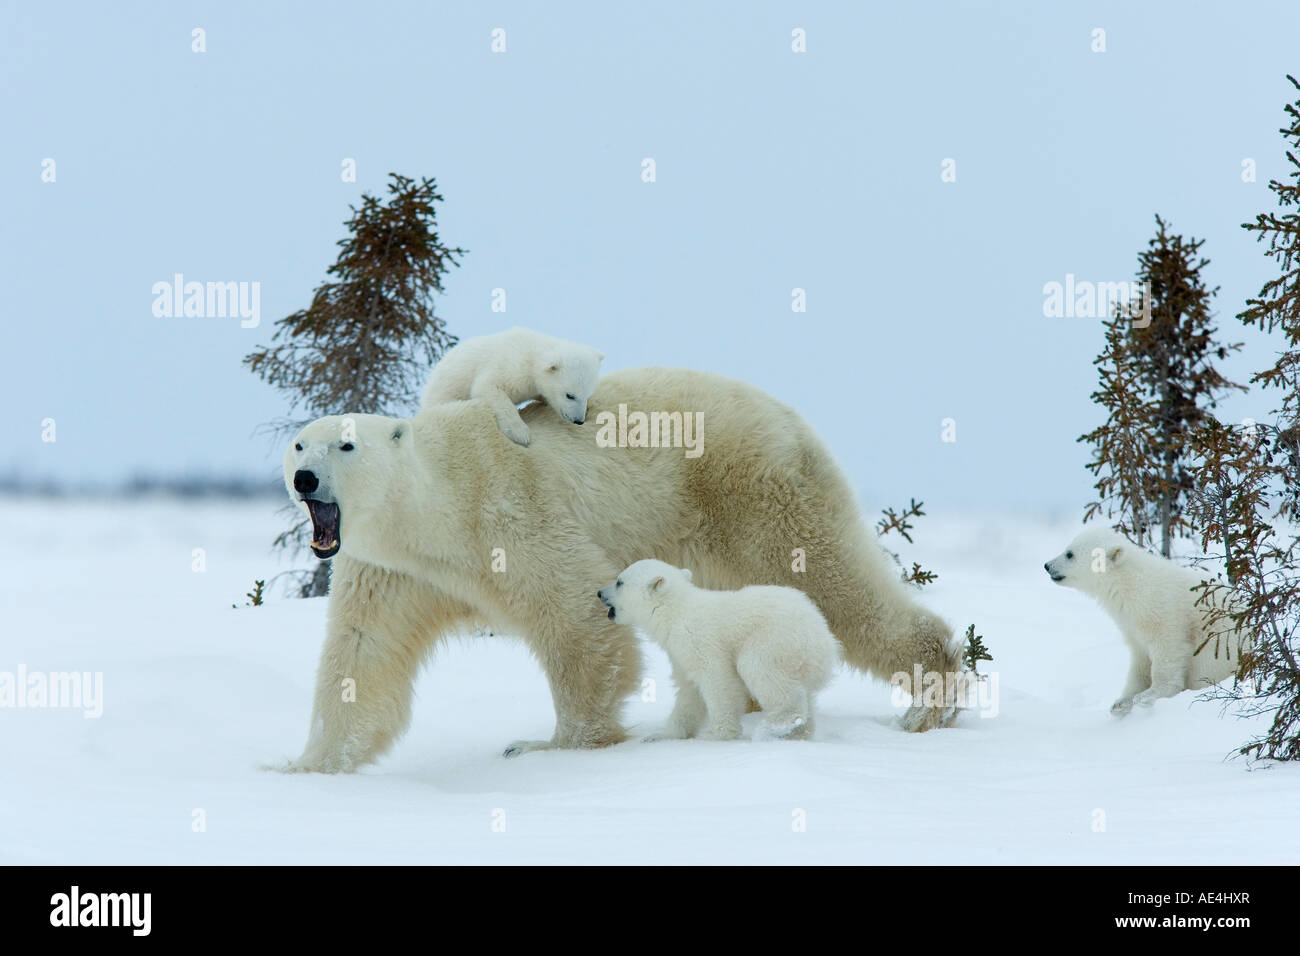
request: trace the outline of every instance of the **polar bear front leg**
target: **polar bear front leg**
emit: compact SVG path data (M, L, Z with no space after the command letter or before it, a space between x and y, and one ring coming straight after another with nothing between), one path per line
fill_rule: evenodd
M673 709L664 730L644 737L643 741L650 742L663 740L686 739L696 736L707 717L707 708L698 686L691 680L685 676L674 665L673 672L676 695Z
M741 736L741 718L747 711L750 698L749 691L731 664L727 662L726 666L719 666L701 675L700 690L707 708L710 725L709 732L703 735L705 740L730 740Z
M627 736L621 721L622 702L640 684L641 658L633 631L585 611L579 611L574 619L557 621L527 637L545 672L550 685L556 717L554 736L548 741L518 740L507 747L503 755L512 758L531 751L558 748L599 748L622 742ZM576 593L569 599L557 595L559 607L582 608L581 600ZM583 575L574 575L574 582L587 580ZM594 587L581 589L583 593L594 592Z
M1162 648L1153 655L1151 663L1151 686L1133 697L1133 704L1141 706L1150 706L1158 699L1172 697L1186 689L1187 675L1190 664L1188 655L1179 653L1175 650Z
M1111 713L1117 716L1123 716L1129 713L1133 705L1134 696L1150 687L1151 681L1151 668L1150 659L1146 652L1134 646L1130 646L1130 666L1125 685L1120 696L1111 706Z
M493 388L489 394L472 396L486 398L493 410L496 423L502 434L518 445L527 447L530 442L530 431L520 415L515 403L505 391Z
M329 600L326 638L318 667L315 697L308 741L300 758L276 768L286 772L350 772L382 755L409 724L412 689L419 665L436 642L471 612L413 578L360 562L341 554L335 557Z

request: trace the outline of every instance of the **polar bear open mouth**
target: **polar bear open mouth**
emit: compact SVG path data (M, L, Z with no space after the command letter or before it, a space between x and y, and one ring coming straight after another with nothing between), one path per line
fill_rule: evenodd
M313 533L310 546L314 554L322 560L330 558L338 552L341 544L339 531L340 521L340 510L337 503L321 501L309 498L304 498L313 526Z

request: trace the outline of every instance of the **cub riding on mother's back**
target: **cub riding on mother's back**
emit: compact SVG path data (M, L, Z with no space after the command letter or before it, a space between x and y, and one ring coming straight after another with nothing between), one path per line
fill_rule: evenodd
M521 446L529 445L530 432L517 410L518 403L539 397L566 421L580 425L585 421L587 403L595 387L604 354L591 347L555 338L523 327L515 327L504 332L463 340L447 352L436 364L423 392L422 407L469 399L484 400L492 407L500 432Z

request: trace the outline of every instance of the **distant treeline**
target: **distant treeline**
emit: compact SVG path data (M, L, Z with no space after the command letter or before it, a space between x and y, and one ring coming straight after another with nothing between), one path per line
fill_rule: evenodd
M82 483L64 482L52 478L0 473L0 495L35 497L100 497L123 498L168 497L219 499L250 499L283 497L286 491L278 475L259 479L246 476L178 476L137 475L116 483Z

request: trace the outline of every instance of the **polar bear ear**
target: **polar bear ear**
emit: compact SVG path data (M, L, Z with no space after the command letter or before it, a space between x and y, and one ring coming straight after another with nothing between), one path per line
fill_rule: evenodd
M596 359L598 363L603 361L606 357L605 353L600 351L596 351L595 356L596 354Z
M692 572L686 568L680 569L682 575L687 582L692 581Z
M653 592L659 590L665 582L664 576L658 576L651 582L649 590Z

